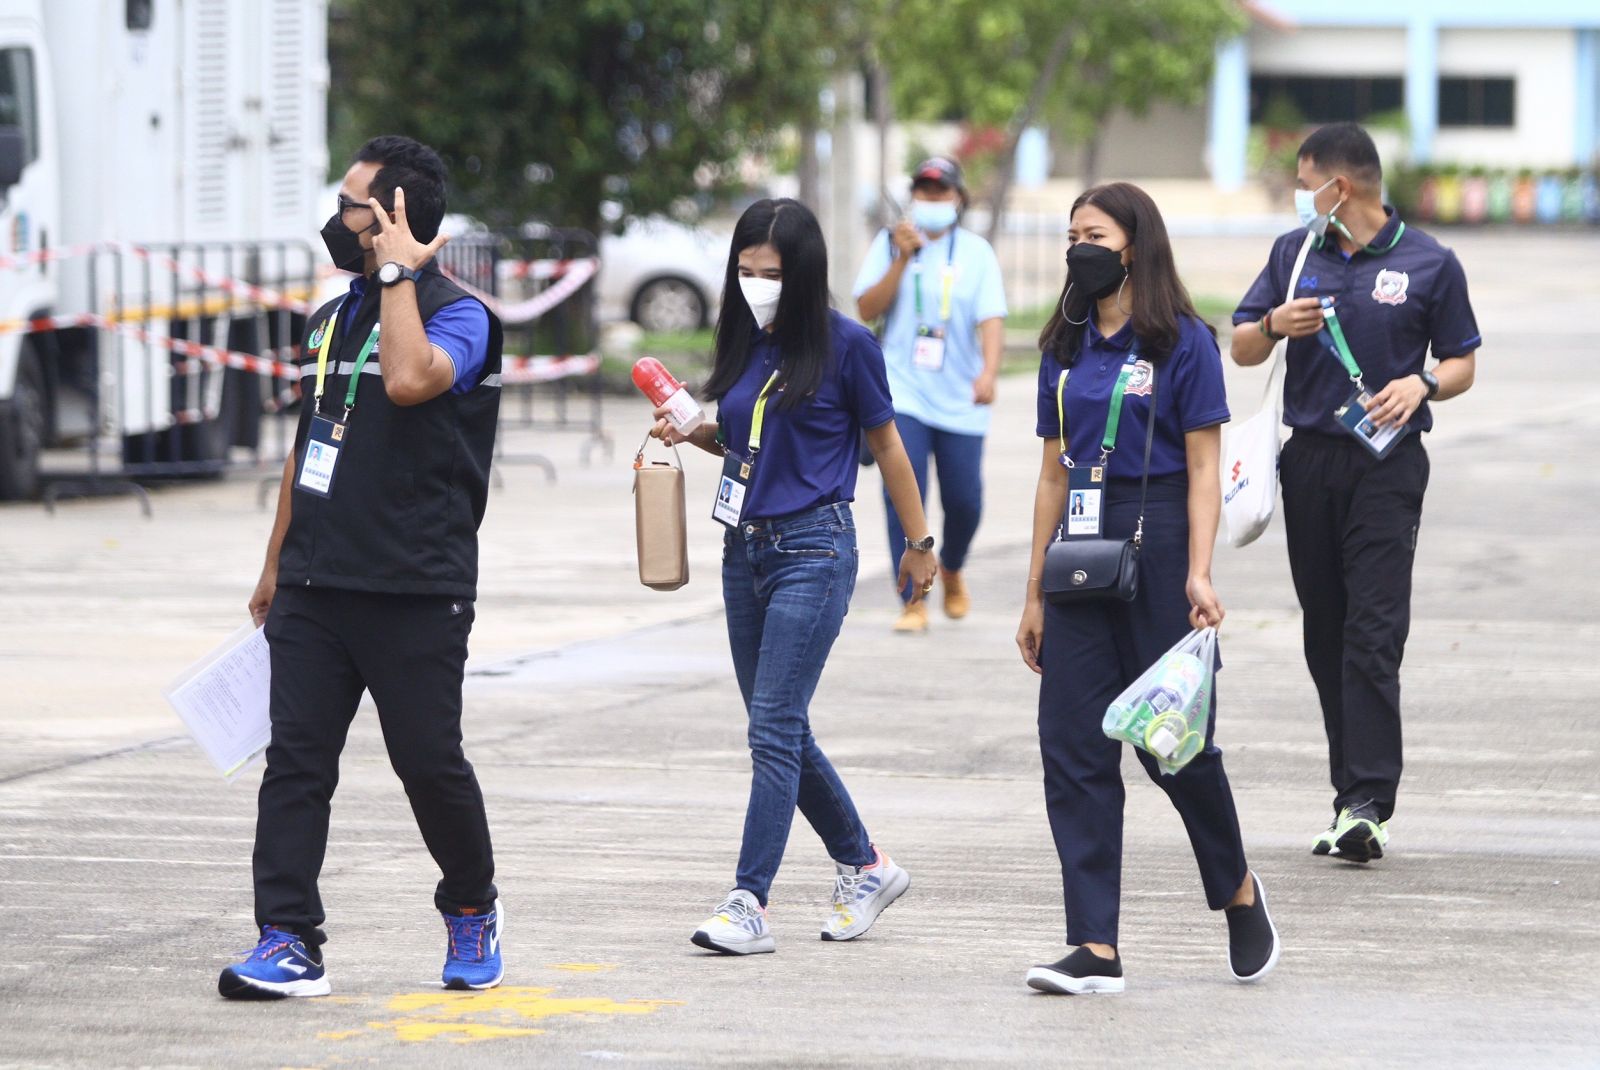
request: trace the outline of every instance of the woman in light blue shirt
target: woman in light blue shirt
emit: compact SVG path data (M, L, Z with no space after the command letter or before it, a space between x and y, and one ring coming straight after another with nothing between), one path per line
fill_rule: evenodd
M961 572L982 513L982 452L1002 354L1005 301L997 258L986 240L956 223L967 198L958 164L937 156L921 163L912 174L912 217L876 236L853 289L863 321L884 319L882 342L899 433L913 464L924 501L928 490L928 463L931 456L938 473L944 521L940 566L945 614L956 620L966 615L971 604ZM920 633L928 627L926 603L912 600L910 589L899 591L904 608L895 630ZM893 509L887 510L891 555L896 561L905 539Z

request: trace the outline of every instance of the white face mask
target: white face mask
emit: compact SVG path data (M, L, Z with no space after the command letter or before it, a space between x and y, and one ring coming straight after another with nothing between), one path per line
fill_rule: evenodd
M955 224L958 216L958 207L954 201L935 201L913 200L912 205L912 220L917 228L927 234L941 234Z
M776 313L782 289L782 281L753 277L740 277L738 281L744 297L759 327L764 329L772 323Z
M1297 215L1301 224L1319 237L1324 235L1334 211L1344 203L1342 200L1325 214L1318 212L1316 208L1316 197L1334 183L1337 179L1330 179L1316 190L1294 190L1294 201Z

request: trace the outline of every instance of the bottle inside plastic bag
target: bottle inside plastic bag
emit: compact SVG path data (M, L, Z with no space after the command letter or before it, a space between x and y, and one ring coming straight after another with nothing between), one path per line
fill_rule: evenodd
M1175 774L1202 750L1209 718L1215 647L1215 629L1194 630L1155 663L1109 705L1101 727L1108 737L1128 742L1152 755L1164 773Z

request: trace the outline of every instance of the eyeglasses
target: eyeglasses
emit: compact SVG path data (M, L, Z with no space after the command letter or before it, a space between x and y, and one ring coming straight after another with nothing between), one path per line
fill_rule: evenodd
M361 209L372 210L369 203L352 199L339 192L337 196L338 215L342 216L352 209Z

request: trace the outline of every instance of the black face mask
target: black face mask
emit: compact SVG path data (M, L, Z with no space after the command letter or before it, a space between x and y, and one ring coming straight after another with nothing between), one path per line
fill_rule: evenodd
M352 231L343 224L341 214L335 213L320 232L333 263L340 269L354 273L362 273L366 251L359 242L359 233Z
M1066 258L1071 278L1092 299L1097 300L1108 296L1120 286L1127 275L1128 271L1121 261L1121 250L1115 251L1102 246L1079 241L1069 248Z

